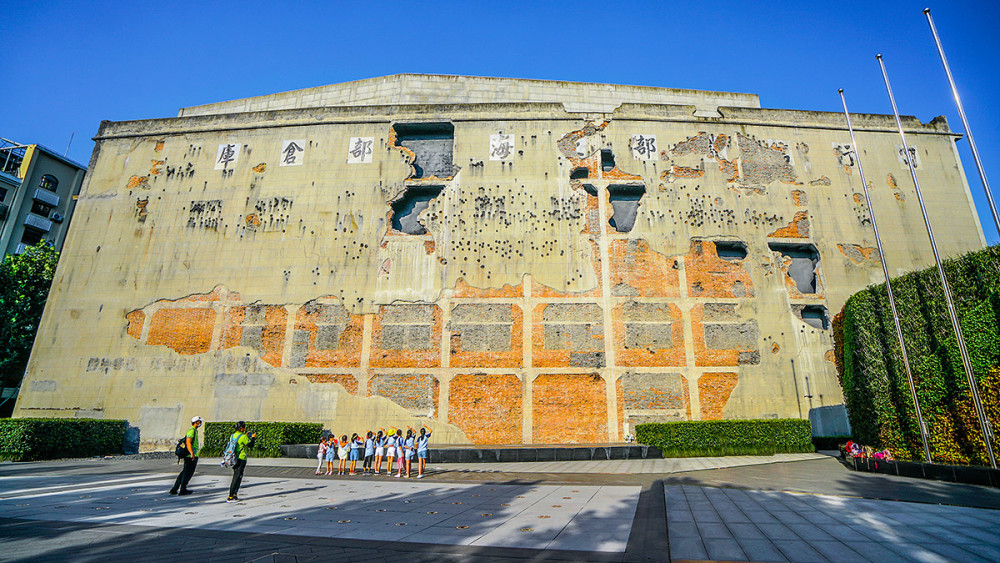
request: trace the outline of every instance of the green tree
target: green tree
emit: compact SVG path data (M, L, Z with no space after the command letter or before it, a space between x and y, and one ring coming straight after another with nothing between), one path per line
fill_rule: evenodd
M28 362L32 346L53 278L59 256L58 252L47 243L43 241L28 248L21 255L6 255L0 265L0 387L19 387ZM1 410L9 412L10 403Z

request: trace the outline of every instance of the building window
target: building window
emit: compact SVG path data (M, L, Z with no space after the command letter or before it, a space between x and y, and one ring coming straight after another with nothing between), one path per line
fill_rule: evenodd
M54 208L41 202L33 201L31 212L36 214L47 218L49 214Z
M55 177L49 174L46 174L42 176L39 186L45 189L52 191L56 190L59 182Z
M20 242L28 246L33 246L42 240L45 234L43 231L31 227L25 226Z
M6 201L5 200L8 189L0 187L0 202Z

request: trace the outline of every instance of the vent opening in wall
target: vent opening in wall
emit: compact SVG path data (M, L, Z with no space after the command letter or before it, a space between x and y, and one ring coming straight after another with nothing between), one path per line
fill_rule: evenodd
M413 164L414 170L413 178L423 178L433 176L442 178L454 176L453 163L454 127L451 123L442 123L400 123L393 126L396 133L396 145L404 147L413 152L415 156Z
M426 229L419 223L419 215L429 206L430 202L442 192L444 186L409 187L400 198L391 204L393 212L391 223L393 229L406 234L417 235L426 234Z
M612 150L606 149L601 149L601 159L602 171L607 172L612 171L615 167L615 159Z
M719 257L725 260L732 261L737 261L745 259L748 254L747 246L741 241L715 241L716 252Z
M619 232L631 232L636 218L640 200L645 193L645 186L640 186L608 185L609 200L613 209L613 214L608 223Z
M801 311L801 319L807 324L817 329L827 330L829 326L827 312L825 307L818 305L805 305Z
M788 275L795 281L798 291L805 294L816 294L817 284L816 268L820 261L820 256L816 248L811 244L768 243L770 251L780 252L783 256L791 259L791 263L788 268Z

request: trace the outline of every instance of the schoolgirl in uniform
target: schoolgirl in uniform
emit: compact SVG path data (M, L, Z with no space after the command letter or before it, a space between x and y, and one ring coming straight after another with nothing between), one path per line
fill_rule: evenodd
M324 435L319 443L318 448L317 455L318 465L315 474L318 475L322 474L323 466L325 462L326 452L328 448L328 437Z
M396 432L396 448L395 448L397 472L396 477L398 478L402 476L402 471L404 463L404 440L401 429L397 429Z
M339 460L339 468L338 475L344 475L346 471L346 462L348 457L349 447L347 435L343 435L337 444L337 453Z
M366 475L371 474L375 445L372 431L368 431L364 443L364 452L363 473Z
M396 444L396 436L393 428L390 428L389 434L386 439L386 447L387 467L386 476L391 475L393 470L393 462L395 458Z
M411 462L415 452L414 433L413 428L408 428L404 444L404 451L405 467L406 471L405 478L410 478Z
M361 443L358 434L354 433L351 438L349 446L350 450L350 471L349 475L355 475L356 465L357 461L359 460Z
M385 453L385 443L386 439L382 430L380 429L377 433L375 439L375 460L374 475L380 475L382 460Z

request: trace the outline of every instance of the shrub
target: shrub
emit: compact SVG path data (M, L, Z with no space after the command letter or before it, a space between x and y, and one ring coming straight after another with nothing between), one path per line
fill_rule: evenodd
M41 418L17 418L15 419L0 419L0 460L21 461L99 456L118 454L122 453L127 421L121 420Z
M247 434L258 433L254 446L249 453L249 457L281 457L280 445L291 444L318 443L324 426L320 423L268 422L247 422ZM206 456L220 456L227 445L235 429L235 422L207 422L204 427L204 446L199 454Z
M871 286L851 296L833 324L839 374L854 437L858 442L880 449L889 448L897 460L923 459L923 448L885 284ZM927 427L933 461L951 464L987 464L988 457L936 266L893 279L892 284L915 385ZM1000 421L1000 278L1000 247L995 246L944 262L945 268L983 404L995 428ZM993 447L1000 452L1000 442L995 437Z
M810 421L800 419L768 419L764 420L718 420L639 424L636 428L636 439L640 443L656 447L667 457L719 456L724 455L772 455L776 453L813 452Z

